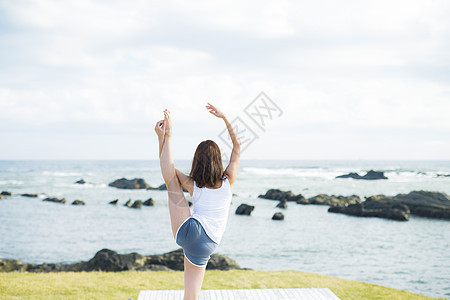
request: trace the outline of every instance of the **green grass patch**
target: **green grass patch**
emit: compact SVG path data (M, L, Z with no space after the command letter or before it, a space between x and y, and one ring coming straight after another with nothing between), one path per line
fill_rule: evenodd
M24 272L0 273L0 299L130 299L137 299L140 290L164 289L183 289L183 271L128 271L126 272L71 272L49 273L30 273ZM206 273L202 289L209 289L292 288L320 288L327 287L342 299L436 299L417 294L373 284L310 273L295 271L260 271L246 270L218 271L213 270Z

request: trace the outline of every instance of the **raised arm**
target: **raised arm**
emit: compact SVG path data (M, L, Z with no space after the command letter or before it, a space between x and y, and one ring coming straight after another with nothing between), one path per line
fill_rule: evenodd
M237 176L238 166L239 166L240 152L241 142L234 129L229 122L226 116L221 110L209 103L206 107L209 111L212 114L219 118L223 119L229 133L233 146L232 152L230 158L230 162L225 170L225 174L229 177L230 184L233 184Z
M190 176L186 175L176 168L175 167L176 174L182 186L189 192L190 196L194 195L193 194L194 185L194 181Z

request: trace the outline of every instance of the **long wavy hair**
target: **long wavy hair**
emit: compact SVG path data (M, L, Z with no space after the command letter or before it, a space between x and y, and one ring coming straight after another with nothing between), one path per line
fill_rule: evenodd
M205 140L200 143L197 148L195 152L190 173L190 177L194 179L198 187L214 187L218 181L223 179L224 175L223 165L222 163L221 152L218 146L214 141L210 140Z

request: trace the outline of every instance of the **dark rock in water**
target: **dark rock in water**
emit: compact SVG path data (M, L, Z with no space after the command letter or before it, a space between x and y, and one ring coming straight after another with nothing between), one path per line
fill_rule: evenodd
M143 256L137 253L123 254L118 254L117 252L107 249L103 249L97 252L93 258L86 262L81 262L73 264L41 264L37 265L25 263L18 260L0 260L0 272L10 272L17 271L22 272L26 271L31 272L71 272L94 271L101 271L112 272L132 270L150 270L154 271L165 270L184 270L184 260L183 249L179 249L165 254L157 255ZM226 255L212 254L206 269L226 270L237 269L241 269L237 263Z
M66 199L64 198L59 199L54 197L49 197L42 200L44 201L58 203L64 204L66 203Z
M157 187L148 187L147 190L167 190L166 184L164 183ZM181 188L182 186L182 191L184 192L188 192L188 190L186 190L182 185Z
M388 197L383 194L377 194L379 195L374 195L367 197L364 198L368 201L374 201L384 198L390 198Z
M349 178L358 179L371 180L384 179L388 179L384 174L384 173L385 172L369 170L364 176L360 176L358 173L354 173L354 172L348 174L337 176L335 177L338 178Z
M263 195L259 195L258 198L261 198L275 200L282 200L286 201L290 198L294 196L296 196L291 192L293 191L282 191L278 189L270 189Z
M109 204L116 205L117 205L118 201L118 199L116 199L111 201L110 200Z
M7 191L2 191L1 194L3 196L12 196L12 193Z
M450 174L438 174L435 176L440 177L450 177Z
M124 205L124 206L131 207L131 203L132 201L130 198Z
M145 260L143 256L135 252L128 254L121 255L114 251L107 249L103 249L96 253L94 257L82 266L81 271L121 271L132 270L139 266L143 266L145 264Z
M245 204L241 204L236 210L235 214L240 215L250 215L252 211L253 211L255 207L250 205Z
M150 198L142 203L144 204L142 205L149 206L154 206L155 203L153 199L151 198Z
M38 197L38 194L35 194L25 193L20 195L23 197L35 197L33 198Z
M190 207L194 204L190 201L188 201L189 208Z
M286 209L287 207L287 201L280 201L276 206L277 208L281 208Z
M140 209L142 206L143 202L141 200L137 200L132 204L131 208L133 208Z
M72 203L72 205L85 205L85 202L81 200L74 200Z
M297 201L298 204L314 204L319 205L340 206L346 206L350 204L354 204L362 202L361 201L360 197L356 195L346 196L338 196L332 195L330 196L326 194L320 194L313 197L311 197L302 201L301 202Z
M282 191L278 189L270 189L263 195L259 195L258 198L270 199L271 200L291 201L297 201L303 198L304 198L301 194L295 195L290 190L288 191Z
M349 205L345 207L337 206L333 206L328 209L328 212L341 213L349 215L364 217L376 217L402 221L407 221L409 217L410 212L409 208L405 205L401 203L397 203L388 198L383 198L376 200L367 200L361 203L353 204Z
M277 212L273 215L272 220L284 220L284 216L281 212Z
M412 214L425 217L434 218L446 219L450 219L450 196L444 193L429 191L413 191L408 194L398 194L392 198L392 200L406 205L408 206Z
M140 178L136 178L129 180L125 178L120 178L122 179L118 179L111 183L109 183L109 186L118 188L123 189L145 189L149 188L149 185L144 181L145 180Z
M76 180L75 184L85 184L86 183L84 179L81 179L77 181Z

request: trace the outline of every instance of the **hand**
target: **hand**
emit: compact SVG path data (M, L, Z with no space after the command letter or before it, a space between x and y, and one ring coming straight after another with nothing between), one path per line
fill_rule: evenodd
M161 120L157 122L154 129L155 129L156 134L157 134L159 139L163 139L165 134L165 127L164 120Z
M224 118L225 116L222 111L218 108L209 103L208 104L206 107L209 111L210 113L219 118Z
M165 115L164 121L165 127L164 125L165 131L165 136L167 137L171 137L172 135L172 124L170 116L170 111L166 109L164 111L164 117Z

